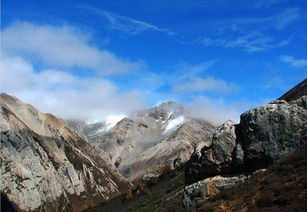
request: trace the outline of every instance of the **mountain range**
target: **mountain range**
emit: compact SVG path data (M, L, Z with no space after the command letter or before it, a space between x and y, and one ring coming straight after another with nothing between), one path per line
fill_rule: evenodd
M117 206L125 203L127 196L143 194L144 188L149 183L159 184L160 179L167 186L168 176L184 176L184 188L174 188L167 191L167 198L155 205L156 210L163 203L181 200L186 210L195 210L199 205L195 193L202 193L201 198L208 199L208 194L203 194L203 189L212 184L218 192L244 182L246 178L241 175L256 176L259 170L267 168L294 152L305 150L307 134L307 79L279 98L266 105L251 109L242 114L239 123L227 121L218 127L207 121L190 116L189 112L181 105L175 102L165 102L151 108L137 111L128 117L114 117L104 122L88 123L82 120L64 120L51 114L39 112L35 107L7 94L0 94L1 182L0 187L2 204L5 210L22 211L82 211L102 204L108 208L112 201L125 197ZM137 196L132 202L138 201L142 196ZM130 211L127 207L118 211ZM177 212L176 207L168 210ZM102 211L115 211L106 209Z

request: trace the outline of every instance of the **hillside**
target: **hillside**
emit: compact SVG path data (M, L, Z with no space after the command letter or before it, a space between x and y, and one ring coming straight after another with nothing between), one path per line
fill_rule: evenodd
M103 158L103 153L96 150L80 137L65 126L64 121L50 114L41 113L32 106L24 103L14 97L5 94L1 94L0 99L0 129L1 145L0 149L1 165L1 182L0 187L2 200L19 211L56 211L60 210L73 211L80 211L116 196L123 192L127 191L130 185L122 176L112 169L109 162ZM3 204L1 208L7 208Z

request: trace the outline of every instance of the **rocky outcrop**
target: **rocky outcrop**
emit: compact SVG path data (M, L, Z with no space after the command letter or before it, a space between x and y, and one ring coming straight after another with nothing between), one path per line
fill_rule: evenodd
M227 174L234 173L236 169L242 165L243 161L243 152L241 146L236 142L235 125L232 121L228 121L223 124L217 128L213 134L211 141L211 145L203 147L200 152L196 151L193 154L191 158L186 165L186 183L189 184L208 177L213 176L220 174Z
M217 176L209 178L204 179L206 180L199 181L184 188L183 197L183 203L185 209L190 210L197 208L202 202L214 197L215 196L219 194L219 193L243 183L248 179L248 176L242 175L237 175L239 176L227 177Z
M244 162L245 166L249 171L268 166L281 157L290 153L298 149L303 146L303 142L307 142L304 137L307 133L307 110L303 107L299 106L302 101L301 100L306 98L305 96L295 104L290 104L283 100L278 100L257 108L248 111L242 114L240 123L238 127L238 139L244 151Z
M301 148L307 137L307 110L305 109L306 101L306 95L289 103L283 100L277 100L263 106L252 109L242 114L240 120L240 124L236 125L227 122L217 129L213 136L211 146L203 148L200 153L195 152L188 162L186 168L186 183L189 184L208 177L220 174L232 174L241 171L253 171L260 168L264 168L270 165L281 157Z
M269 166L275 161L288 154L303 147L307 140L307 96L299 96L299 94L305 94L306 80L286 94L284 98L292 100L288 102L284 100L277 100L265 105L250 110L242 114L238 125L228 122L217 128L212 138L211 146L202 148L200 152L195 151L186 165L186 183L190 184L205 178L217 175L226 175L233 174L244 171L252 171Z
M109 199L127 190L130 184L114 170L110 168L108 162L103 159L102 153L97 151L80 137L69 129L62 120L48 114L41 113L32 106L28 105L9 95L2 94L0 97L0 133L1 145L0 149L1 165L1 181L0 186L1 194L15 209L23 211L81 211L89 207L93 207L98 203Z

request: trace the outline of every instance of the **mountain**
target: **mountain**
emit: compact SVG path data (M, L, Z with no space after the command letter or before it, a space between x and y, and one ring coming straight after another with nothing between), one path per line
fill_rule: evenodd
M34 107L6 94L0 94L0 131L1 145L0 149L1 165L1 202L5 202L6 205L21 211L80 211L112 198L129 189L130 185L117 171L112 169L107 157L104 152L96 150L77 134L68 128L64 120L58 118L50 114L40 112Z
M136 112L128 118L127 117L118 122L115 126L105 133L86 135L89 143L102 150L108 153L111 160L124 176L134 179L142 176L147 173L152 173L159 174L160 170L167 167L172 169L176 163L182 163L188 160L195 148L199 148L198 146L208 145L207 143L214 129L213 125L203 120L191 118L183 106L175 102L165 102L152 108Z
M133 192L118 197L105 204L88 210L89 212L100 211L155 211L160 212L183 211L212 211L216 212L239 211L306 211L307 180L306 169L307 162L306 158L307 142L307 96L303 93L288 100L274 100L268 104L251 109L241 114L239 124L228 121L217 127L210 138L200 150L195 149L190 159L185 163L184 167L179 167L158 177L145 178Z
M283 100L290 101L297 99L302 96L307 96L307 79L304 79L304 80L294 87L280 97L279 100Z

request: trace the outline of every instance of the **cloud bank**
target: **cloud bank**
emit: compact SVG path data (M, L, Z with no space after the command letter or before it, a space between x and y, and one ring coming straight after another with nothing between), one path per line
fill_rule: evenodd
M146 64L138 61L133 61L119 57L108 50L97 48L89 35L70 26L38 25L26 22L18 22L3 29L2 33L3 49L0 60L0 92L5 92L32 104L43 112L49 112L64 118L82 119L89 121L105 121L108 117L122 115L126 116L137 110L151 106L147 103L152 99L172 99L176 100L182 94L197 92L217 93L222 95L233 92L236 86L229 82L214 77L206 73L218 60L211 60L196 64L184 63L174 67L179 70L166 76L154 74L143 69ZM202 118L218 123L227 119L237 119L240 108L229 106L223 101L202 96L187 105L195 112L195 117ZM117 84L116 80L112 80L104 75L117 74L131 74L135 80L132 87L123 89ZM169 93L158 91L161 86L166 85L170 87ZM80 70L90 72L87 74L79 74Z
M109 51L97 48L93 45L89 35L70 26L35 25L27 22L18 22L4 29L2 32L2 37L3 49L8 53L21 55L37 59L48 65L63 68L83 68L103 74L115 74L139 70L143 64L141 61L132 61L125 59L119 57Z
M66 118L82 119L88 121L103 120L110 115L116 115L120 114L127 115L132 112L144 107L143 95L135 91L129 91L123 92L118 89L117 86L110 81L104 79L92 77L80 77L58 70L35 70L31 63L19 57L10 57L2 56L0 62L0 91L12 94L26 102L28 102L39 108L41 111L53 113L61 117Z

